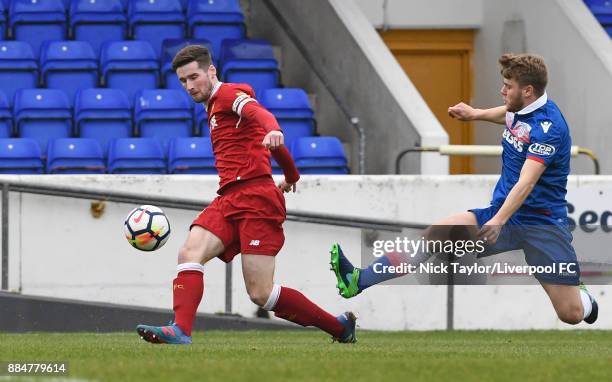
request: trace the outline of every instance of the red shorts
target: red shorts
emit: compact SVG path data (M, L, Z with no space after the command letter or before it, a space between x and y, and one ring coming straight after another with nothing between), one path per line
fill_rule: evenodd
M285 200L283 194L276 186L271 177L260 177L230 186L196 217L190 228L197 224L220 238L224 245L225 251L219 258L225 262L230 262L238 253L275 256L280 250L284 243L284 234L282 226L286 216Z

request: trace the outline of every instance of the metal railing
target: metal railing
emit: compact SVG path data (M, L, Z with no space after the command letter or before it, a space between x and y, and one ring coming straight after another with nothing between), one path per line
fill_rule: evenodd
M409 153L420 152L437 152L441 155L464 156L500 156L503 151L503 147L500 145L443 145L438 147L413 147L400 152L396 158L395 165L395 173L400 175L401 166L401 162L404 156ZM591 159L594 165L594 173L599 176L600 172L600 166L597 156L589 149L577 146L571 146L571 156L586 155Z
M8 290L9 278L9 193L13 192L100 201L136 204L152 204L160 207L199 211L211 203L207 201L184 198L179 199L175 198L143 196L135 193L108 191L97 191L79 187L64 186L42 185L32 182L11 182L3 181L2 186L2 247L1 262L2 266L1 289ZM424 229L427 225L414 223L381 219L368 219L328 214L309 213L293 211L287 211L287 221L314 224L320 224L345 227L396 232L401 232L404 228L415 229ZM226 263L225 290L225 313L232 313L232 297L231 293L232 281L232 263ZM447 312L452 312L453 300L453 285L448 286ZM452 314L447 319L447 328L452 330Z

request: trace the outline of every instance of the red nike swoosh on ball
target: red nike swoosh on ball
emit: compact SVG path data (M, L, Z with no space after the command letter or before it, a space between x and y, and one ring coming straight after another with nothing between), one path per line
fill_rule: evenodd
M134 220L135 223L139 223L142 217L145 212L145 210L142 210L139 216L136 218Z

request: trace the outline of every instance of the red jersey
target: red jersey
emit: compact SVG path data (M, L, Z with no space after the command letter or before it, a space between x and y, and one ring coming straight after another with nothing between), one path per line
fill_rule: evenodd
M207 105L208 122L215 160L215 166L220 177L219 194L227 186L233 183L267 175L271 177L270 151L261 144L267 132L281 129L272 115L256 101L253 89L248 84L235 84L219 82L213 89ZM275 151L274 156L282 167L288 181L294 183L299 177L292 160L287 167L285 156L290 157L285 147Z

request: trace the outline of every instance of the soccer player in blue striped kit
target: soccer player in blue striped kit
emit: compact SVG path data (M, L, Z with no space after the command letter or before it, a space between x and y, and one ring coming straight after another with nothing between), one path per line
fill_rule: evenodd
M548 78L546 66L541 56L525 54L518 55L504 54L499 59L503 84L501 91L505 105L489 109L476 109L462 102L448 109L450 117L465 121L481 120L505 125L502 137L503 152L501 176L495 188L491 205L486 208L470 210L444 219L426 231L426 238L433 240L440 238L435 232L445 226L466 227L465 233L487 242L486 250L478 256L486 256L522 248L529 266L554 266L555 273L537 273L535 277L547 293L560 320L571 325L582 322L594 323L598 315L598 304L579 280L580 272L575 252L572 245L572 235L568 227L566 193L567 178L570 172L571 140L569 129L563 116L556 104L549 100L545 90ZM341 295L346 298L353 297L369 287L402 275L403 274L379 272L386 265L396 266L402 263L415 263L404 254L393 253L380 257L367 268L355 268L345 256L337 243L331 249L331 264L337 279L337 285Z

